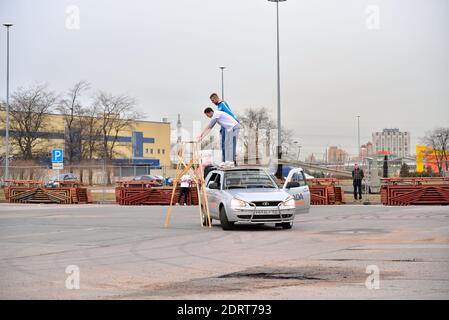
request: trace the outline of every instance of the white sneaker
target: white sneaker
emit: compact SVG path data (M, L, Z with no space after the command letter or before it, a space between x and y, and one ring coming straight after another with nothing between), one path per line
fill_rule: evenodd
M232 168L236 166L235 165L234 162L230 161L226 161L228 162L225 162L225 166L228 168Z
M226 162L222 162L217 166L222 167L226 166Z

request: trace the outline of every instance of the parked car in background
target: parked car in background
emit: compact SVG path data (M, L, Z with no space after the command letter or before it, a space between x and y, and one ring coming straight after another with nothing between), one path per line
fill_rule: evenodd
M165 184L165 178L163 176L157 175L153 175L160 184L163 185Z
M139 181L146 182L151 186L162 186L163 184L163 180L161 180L155 176L151 175L142 175L133 178L134 181Z
M50 178L50 179L45 185L45 187L50 188L55 188L60 186L60 181L75 181L79 180L77 176L72 173L61 173L63 174L56 175Z
M236 223L260 224L271 223L284 229L291 229L296 213L308 212L310 207L310 193L301 169L292 170L283 187L279 188L273 176L265 168L255 167L237 167L226 169L218 168L209 172L206 178L206 190L211 218L219 220L224 230L231 230ZM207 224L205 215L202 223Z
M308 174L301 168L294 167L289 165L283 165L282 168L282 174L285 180L287 178L291 170L297 169L301 169L301 170L304 174L307 180L316 178L313 176ZM274 175L277 169L276 167L272 167L271 169L270 167L270 172Z

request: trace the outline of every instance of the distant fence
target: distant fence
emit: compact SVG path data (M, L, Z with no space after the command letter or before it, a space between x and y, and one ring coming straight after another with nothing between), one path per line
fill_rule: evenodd
M173 177L175 171L171 166L167 167L156 167L144 165L64 165L64 170L53 170L51 166L21 165L9 166L9 180L34 180L46 182L50 180L58 174L67 173L72 173L77 177L79 181L85 185L114 185L116 181L126 180L130 180L137 176L146 175L155 175L165 177ZM4 166L0 168L0 176L4 178Z

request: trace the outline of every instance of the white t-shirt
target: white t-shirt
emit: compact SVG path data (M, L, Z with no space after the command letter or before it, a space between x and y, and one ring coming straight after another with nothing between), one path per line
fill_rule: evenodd
M221 111L220 111L215 110L213 115L209 124L209 128L211 128L218 122L222 127L228 131L235 127L238 123L233 117L226 113Z
M191 178L190 175L183 175L181 178L181 182L180 186L184 188L185 187L189 187L190 185Z

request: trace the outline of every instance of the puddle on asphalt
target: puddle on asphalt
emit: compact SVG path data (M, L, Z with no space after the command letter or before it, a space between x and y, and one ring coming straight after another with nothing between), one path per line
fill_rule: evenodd
M319 272L314 271L295 268L270 269L268 268L256 268L254 269L250 269L246 271L236 272L223 275L218 277L222 279L232 278L253 279L278 279L301 280L325 280L325 278L319 276Z
M194 279L188 281L156 285L144 286L142 290L130 295L125 296L124 298L132 298L174 296L216 294L257 290L291 286L333 285L340 284L359 284L363 287L367 276L364 268L325 267L321 266L303 266L299 267L257 267L213 277Z

